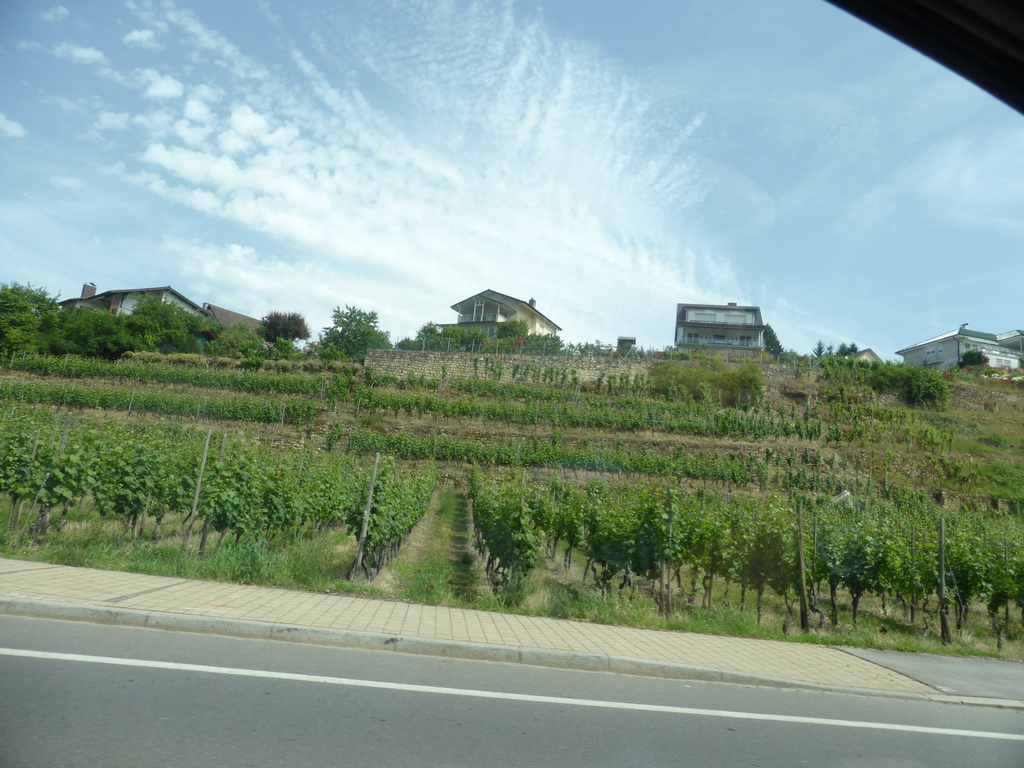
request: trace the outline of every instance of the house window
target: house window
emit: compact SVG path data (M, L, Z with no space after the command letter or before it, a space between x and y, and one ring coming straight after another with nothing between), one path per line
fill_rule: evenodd
M699 343L699 337L697 333L688 333L686 336L686 342L689 344L695 344Z

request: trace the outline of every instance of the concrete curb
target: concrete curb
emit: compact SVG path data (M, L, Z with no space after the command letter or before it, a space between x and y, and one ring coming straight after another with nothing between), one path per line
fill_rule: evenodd
M476 660L684 680L719 682L734 684L991 707L1024 711L1024 701L938 694L929 694L834 686L720 669L606 654L469 642L359 631L143 610L0 595L0 614L37 618L65 620L184 632L214 634L239 638L275 640L363 650L388 651L465 660Z

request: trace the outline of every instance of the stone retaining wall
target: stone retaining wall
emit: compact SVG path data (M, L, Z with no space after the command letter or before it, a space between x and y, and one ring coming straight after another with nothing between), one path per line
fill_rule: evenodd
M621 382L621 376L628 376L631 382L649 375L650 361L607 357L507 355L389 350L369 350L364 365L379 373L385 373L404 379L411 375L432 378L470 379L475 378L499 381L529 381L555 383L590 383L611 378Z
M387 350L369 350L364 364L379 373L389 374L404 379L413 376L441 379L486 379L498 381L519 381L563 384L590 383L612 379L618 383L627 375L632 382L648 377L651 361L632 358L565 356L503 355L448 352ZM788 378L807 376L809 371L783 366L765 366L762 370L766 376L776 376ZM678 360L679 364L698 366L705 364L701 361Z

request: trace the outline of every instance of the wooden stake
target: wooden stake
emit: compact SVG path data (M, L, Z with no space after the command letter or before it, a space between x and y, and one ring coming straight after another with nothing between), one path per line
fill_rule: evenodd
M949 645L951 642L951 635L948 623L948 609L946 604L945 585L945 532L944 517L940 517L939 526L939 585L938 590L940 621L941 640L944 645Z
M211 522L210 514L203 517L204 518L198 555L199 559L203 558L205 554L208 538ZM222 436L222 441L218 458L219 462L223 460L226 452L227 436L227 431Z
M364 511L364 513L358 545L357 555L348 575L350 581L354 579L359 568L362 567L365 543L371 511L376 479L380 457L380 453L375 453L375 457L371 477L368 495Z
M208 456L209 446L212 435L212 428L210 428L205 438L202 459L197 479L193 502L190 512L186 520L187 525L183 525L183 533L182 550L186 550L197 513L203 477Z
M806 633L810 630L809 623L806 579L802 522L802 501L798 503L797 514L797 540L799 575L800 601L800 617L801 631Z

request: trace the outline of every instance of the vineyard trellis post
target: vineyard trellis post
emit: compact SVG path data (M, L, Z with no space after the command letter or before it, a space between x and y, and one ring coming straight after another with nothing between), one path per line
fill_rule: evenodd
M938 591L940 626L941 640L944 645L948 645L952 642L948 622L948 611L945 592L945 573L946 569L945 554L945 526L944 517L940 517L939 522L939 580Z
M666 559L667 551L662 554L662 576L665 590L664 597L664 614L666 618L671 617L672 605L672 596L671 575ZM675 508L673 504L672 493L670 488L667 495L668 516L667 543L666 551L672 547Z
M380 458L380 452L375 453L374 463L371 475L368 494L363 516L356 558L352 566L348 575L349 581L353 580L358 570L362 565L365 547L365 543L371 511L373 497Z
M198 473L192 506L190 512L183 525L182 544L182 550L187 549L188 544L197 513L203 477L208 456L209 447L212 436L213 429L210 428L205 438L199 473Z
M201 533L200 545L198 552L198 556L201 560L204 557L207 544L211 521L211 517L208 513L204 518L204 522ZM226 453L227 441L228 435L225 431L222 436L221 444L218 457L218 461L223 461Z
M910 550L910 560L912 573L916 573L916 525L911 525ZM910 597L910 622L912 626L915 623L917 599L917 588L916 583L913 585Z
M1007 536L1004 535L1003 540L1004 568L1008 581L1012 580L1012 576L1009 561L1009 552ZM1011 600L1008 594L1005 603L1005 618L1004 627L1008 630L1010 626L1010 604Z
M803 502L801 500L797 506L797 527L796 531L799 574L800 604L800 619L801 631L805 633L809 632L810 628L809 624L807 592L802 521Z
M63 432L56 452L50 462L50 467L44 476L36 497L36 502L43 495L46 485L67 445L72 415L68 413L65 419ZM40 505L39 517L30 527L33 543L38 545L42 543L47 533L51 504L48 502Z

